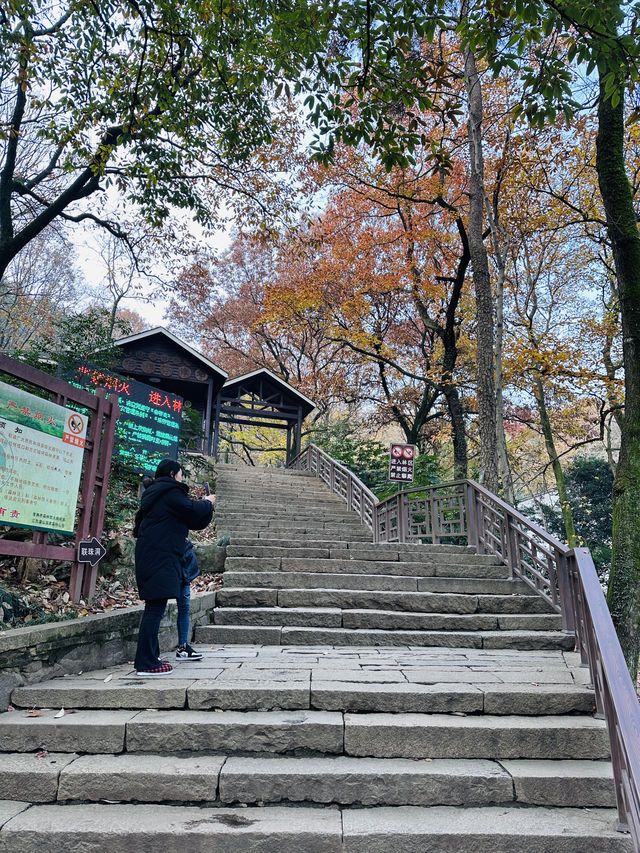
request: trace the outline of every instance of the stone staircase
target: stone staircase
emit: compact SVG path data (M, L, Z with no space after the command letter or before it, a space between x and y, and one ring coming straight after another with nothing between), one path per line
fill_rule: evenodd
M224 585L208 625L197 629L196 640L204 661L178 663L170 678L141 680L128 665L16 689L11 698L16 711L0 715L0 853L183 851L227 853L520 853L631 853L631 838L617 832L608 738L604 722L593 717L593 695L571 641L542 601L491 559L455 546L373 545L368 530L317 480L294 472L218 466L217 532L230 535ZM63 706L74 713L55 716Z

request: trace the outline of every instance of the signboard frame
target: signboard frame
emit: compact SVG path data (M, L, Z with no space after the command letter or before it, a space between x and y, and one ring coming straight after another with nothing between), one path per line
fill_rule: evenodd
M391 442L389 453L389 474L388 478L390 482L397 482L401 485L404 483L410 483L414 481L415 465L415 460L418 454L417 446L413 444L407 444L395 442Z
M90 389L91 394L101 387L118 397L121 415L116 426L115 453L139 474L152 473L162 458L177 459L179 446L184 399L178 395L109 370L101 369L83 362L67 374L68 381L76 387Z
M0 382L0 523L23 528L72 535L74 531L88 420L87 416L4 382Z
M107 399L105 389L99 389L95 395L84 389L79 389L60 379L0 353L0 371L10 377L26 383L33 388L49 391L54 403L66 407L68 402L80 405L87 409L89 418L75 532L75 542L73 547L48 544L48 532L34 529L32 541L18 541L0 538L0 554L12 556L71 561L70 596L73 601L91 597L94 593L97 575L97 565L91 567L77 560L78 542L95 537L100 540L102 535L115 426L119 411L117 400L112 398Z

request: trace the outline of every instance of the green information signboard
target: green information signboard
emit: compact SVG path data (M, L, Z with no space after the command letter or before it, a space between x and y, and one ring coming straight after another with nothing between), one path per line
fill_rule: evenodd
M0 523L52 532L73 534L88 420L86 415L50 402L34 395L0 382Z
M130 463L138 473L153 472L162 458L177 459L183 404L183 398L163 391L156 387L84 364L77 367L69 381L77 387L85 387L92 391L100 387L118 396L120 414L116 427L116 440L115 451L119 457Z

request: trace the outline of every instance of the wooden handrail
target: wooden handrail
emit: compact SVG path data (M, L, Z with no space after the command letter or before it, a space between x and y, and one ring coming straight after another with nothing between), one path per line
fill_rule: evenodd
M610 741L620 829L631 833L636 853L640 850L640 709L637 692L629 673L590 553L587 549L577 548L569 554L569 570L572 592L577 602L576 636L578 649L589 666L596 697L597 713L606 720Z
M584 663L589 665L596 702L596 713L605 718L609 734L620 830L631 833L635 853L640 853L640 710L637 693L627 668L590 552L584 548L572 549L478 483L468 479L408 489L381 501L349 470L315 445L308 445L288 466L313 471L354 509L352 495L358 496L361 519L373 532L374 541L419 542L466 541L479 551L497 556L508 566L510 574L526 583L562 616L565 632L575 632L577 648ZM363 513L365 498L370 511Z

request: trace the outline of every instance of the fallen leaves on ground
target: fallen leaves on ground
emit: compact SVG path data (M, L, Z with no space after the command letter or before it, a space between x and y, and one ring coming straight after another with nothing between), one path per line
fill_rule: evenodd
M96 594L91 600L81 600L75 603L70 600L67 580L57 580L48 567L34 580L25 584L19 584L15 568L5 561L0 561L0 584L9 592L19 597L23 605L23 610L29 612L17 619L8 619L12 615L8 607L5 623L0 617L0 630L45 621L55 621L75 618L122 609L141 604L136 587L123 584L117 577L98 576ZM197 577L191 584L192 595L219 590L222 586L222 574L213 575L205 574Z

